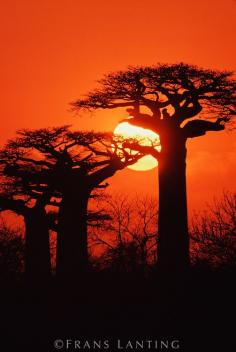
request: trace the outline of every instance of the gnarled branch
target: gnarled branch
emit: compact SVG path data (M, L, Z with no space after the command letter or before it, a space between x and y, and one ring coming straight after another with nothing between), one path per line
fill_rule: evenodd
M183 127L183 131L186 138L192 138L204 135L209 131L219 131L224 130L225 126L221 123L223 122L227 122L229 118L219 118L214 122L203 120L196 120L190 121Z

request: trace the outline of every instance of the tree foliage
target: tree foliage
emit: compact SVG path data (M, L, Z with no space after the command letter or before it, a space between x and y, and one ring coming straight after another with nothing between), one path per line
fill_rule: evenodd
M236 113L236 96L235 94L236 82L233 78L233 72L227 71L221 71L199 68L196 66L181 63L179 64L160 64L148 67L130 67L125 71L121 71L107 74L103 79L99 81L101 87L87 94L86 99L80 99L74 102L73 106L75 110L98 109L112 109L120 107L132 107L135 109L129 114L134 118L127 120L131 123L137 124L160 133L162 124L161 120L173 120L178 127L185 121L199 114L200 122L187 121L183 129L186 138L191 138L203 134L209 130L223 130L223 122L229 122ZM149 113L142 114L137 112L139 106L148 108ZM217 118L214 125L208 120Z
M36 235L37 224L45 224L44 231L51 229L58 233L57 251L57 258L64 258L63 253L66 253L67 261L76 260L80 254L87 258L87 225L96 223L100 220L106 218L106 214L100 212L92 213L88 210L87 205L89 198L99 197L100 193L109 184L102 184L106 179L112 176L119 170L123 169L127 166L136 162L143 154L139 152L133 153L128 149L123 148L123 144L127 141L121 137L110 134L91 131L73 131L67 126L34 130L22 130L17 132L17 137L9 141L0 152L0 170L2 182L0 201L0 210L10 210L24 216L25 223L36 227L30 237L31 247L35 249L37 239L40 234ZM49 206L56 210L57 215L45 210ZM71 264L68 270L81 270L75 268L76 264Z
M10 206L10 198L17 198L19 206L39 199L44 200L46 205L58 206L64 190L66 186L73 184L82 184L85 176L90 183L91 188L96 188L103 181L106 171L108 177L118 170L122 169L138 160L143 154L138 153L134 155L122 147L122 144L128 141L121 141L118 137L114 137L108 133L101 133L90 131L86 132L82 131L71 131L69 126L63 126L52 128L33 130L21 130L17 132L17 138L10 140L0 152L1 176L1 186L2 196L8 199L4 201Z

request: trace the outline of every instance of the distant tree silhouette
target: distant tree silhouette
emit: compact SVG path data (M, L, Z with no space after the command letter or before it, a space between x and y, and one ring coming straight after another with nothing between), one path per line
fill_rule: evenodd
M192 244L192 259L193 263L198 264L205 263L213 267L236 267L236 193L224 192L222 199L215 201L209 205L207 211L202 211L194 216L191 223L190 232L190 236Z
M1 218L0 229L0 283L5 284L10 281L10 282L14 282L20 278L23 272L24 268L24 247L23 238L19 229L13 229L6 225L6 224Z
M102 214L89 214L88 209L88 202L90 197L96 197L99 189L105 188L108 184L102 184L107 178L113 176L115 172L137 161L144 154L140 153L133 155L123 148L121 139L112 137L110 133L102 133L75 131L71 131L67 125L62 127L34 130L24 130L18 132L18 138L9 142L7 148L14 151L16 155L4 169L4 175L20 178L25 184L30 195L36 199L35 207L43 202L44 210L46 205L58 208L57 233L57 274L62 277L72 277L88 269L87 226L88 220L93 221L105 216ZM38 222L32 221L36 226Z
M90 229L90 245L96 249L100 245L102 253L100 261L101 266L120 273L134 272L145 273L151 264L155 263L156 259L157 229L157 224L156 220L157 214L157 205L155 199L145 196L137 196L131 199L127 196L120 194L109 196L102 202L107 214L110 218L100 227Z
M159 218L158 223L159 231L158 256L159 266L163 272L183 272L189 265L189 243L187 213L186 190L186 140L204 135L209 131L224 131L225 125L236 112L235 82L232 77L232 72L208 70L182 63L172 65L164 64L148 67L131 67L124 71L108 74L100 82L100 87L89 93L85 99L80 99L72 104L76 110L112 109L125 107L129 108L128 112L130 116L126 122L150 129L159 134L162 149L158 152L149 147L140 147L137 142L129 146L134 149L151 154L157 158L159 163L158 169L159 181ZM199 114L199 118L194 118Z

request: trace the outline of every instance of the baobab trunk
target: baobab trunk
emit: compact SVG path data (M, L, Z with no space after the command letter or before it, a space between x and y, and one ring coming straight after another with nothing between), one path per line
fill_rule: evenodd
M58 231L57 248L57 276L64 279L68 278L72 278L76 279L80 273L86 272L88 268L88 255L87 232L87 217L88 195L81 193L77 194L75 193L64 196L62 204L59 213Z
M171 133L166 134L161 142L162 148L160 154L158 171L159 173L159 217L158 226L159 230L158 251L158 263L161 271L165 273L182 273L189 267L189 242L188 231L187 208L186 185L186 141L176 129Z
M26 229L25 242L26 247L25 262L25 272L28 283L33 283L42 284L47 283L50 277L51 273L50 253L49 236L49 230L46 211L45 211L44 207L35 206L34 208L28 209L27 214L25 217L25 225Z

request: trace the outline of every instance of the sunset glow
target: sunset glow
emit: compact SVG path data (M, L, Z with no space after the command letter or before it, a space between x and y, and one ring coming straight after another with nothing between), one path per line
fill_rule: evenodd
M110 109L80 114L79 118L75 117L69 104L97 86L96 81L102 78L104 74L127 69L128 66L149 66L158 63L171 63L184 62L212 69L236 71L236 46L232 45L235 40L235 31L236 2L219 0L191 2L186 0L163 2L152 0L147 3L140 1L120 1L115 5L108 1L93 1L89 2L73 0L32 1L28 0L20 1L13 0L1 2L1 72L2 92L1 114L3 121L1 128L1 146L10 138L14 138L16 130L26 128L34 129L53 126L72 125L75 130L111 131L125 115L125 109ZM220 194L222 189L235 189L236 169L235 165L236 157L235 131L223 131L219 134L209 132L204 137L188 140L188 158L187 163L189 206L192 210L201 208L206 200ZM152 195L157 182L155 169L145 173L126 169L112 177L110 184L111 192L126 192L131 196L141 189L143 193Z
M114 131L114 134L123 136L125 138L137 138L140 142L141 145L150 146L154 143L155 143L155 145L159 144L159 135L147 129L141 128L142 127L133 126L127 122L123 122L119 124L118 124ZM152 156L151 155L147 155L141 159L133 165L132 165L127 168L137 171L145 171L150 170L156 167L157 167L158 163L156 159ZM160 145L159 145L155 148L160 151Z

